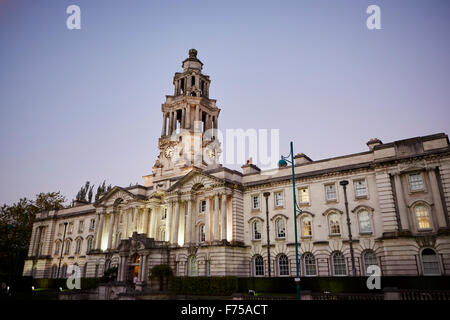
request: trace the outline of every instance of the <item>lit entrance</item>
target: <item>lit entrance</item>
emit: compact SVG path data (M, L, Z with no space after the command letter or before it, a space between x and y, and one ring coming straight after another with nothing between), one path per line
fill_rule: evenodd
M134 284L136 283L139 275L140 256L137 254L136 254L132 257L131 262L129 265L129 270L128 277L127 281Z

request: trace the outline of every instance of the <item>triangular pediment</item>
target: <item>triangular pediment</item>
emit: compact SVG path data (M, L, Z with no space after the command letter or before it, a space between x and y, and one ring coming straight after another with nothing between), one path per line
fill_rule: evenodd
M216 185L225 183L224 180L203 172L197 169L193 169L187 174L166 190L168 192L172 192L176 190L182 191L194 190L201 187L208 188Z
M115 187L111 189L111 190L96 201L94 205L97 206L112 206L117 204L122 201L125 202L133 201L135 200L139 200L140 198L127 190L123 188L116 186Z

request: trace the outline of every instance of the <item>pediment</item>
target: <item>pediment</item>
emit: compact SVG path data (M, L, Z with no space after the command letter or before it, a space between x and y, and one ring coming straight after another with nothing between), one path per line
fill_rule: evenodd
M185 191L195 191L201 188L210 188L218 184L223 184L225 181L221 179L205 173L194 169L187 174L176 182L175 184L168 188L167 192L172 192L176 190L184 192Z
M95 206L114 206L123 201L124 203L131 201L136 200L139 198L137 196L130 192L120 187L116 186L106 194L99 199L95 204Z

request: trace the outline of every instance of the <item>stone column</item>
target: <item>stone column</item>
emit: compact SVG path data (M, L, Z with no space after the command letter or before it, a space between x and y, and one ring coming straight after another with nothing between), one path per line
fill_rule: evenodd
M168 135L171 135L173 130L173 112L170 112L169 115L169 124L168 122L169 128Z
M113 232L114 220L115 217L112 211L109 216L109 222L108 239L107 248L109 251L112 247Z
M144 216L143 227L143 233L144 233L148 236L149 219L150 209L148 208L144 208L143 212Z
M428 168L427 170L430 183L432 198L433 196L433 201L437 219L438 225L439 228L443 228L447 227L447 225L445 217L445 213L443 208L441 199L440 194L440 192L436 175L435 168Z
M166 233L165 235L166 241L170 242L171 239L170 234L171 231L172 215L173 212L172 212L174 208L173 207L173 203L170 203L167 214L166 221Z
M214 196L214 222L213 237L214 241L218 241L220 236L219 233L219 196L220 195L216 194Z
M157 207L151 207L150 210L150 226L149 237L151 238L155 238L156 240L155 230L157 215Z
M188 198L187 205L186 226L185 237L185 244L187 244L191 243L191 231L192 213L192 200Z
M401 180L400 175L400 173L394 173L395 190L397 198L399 214L400 215L400 219L402 226L402 230L410 230L410 226L408 216L408 210L405 203L403 189Z
M125 224L123 232L123 235L125 239L128 239L129 235L128 237L129 221L129 208L127 208L124 210L125 220Z
M226 240L227 238L227 197L226 193L223 193L222 196L221 201L222 199L221 210L221 216L222 220L221 225L221 234L222 232L221 238L222 240Z
M191 127L191 119L190 110L190 106L191 105L187 104L186 109L186 119L187 119L185 123L185 127L186 129L190 129Z
M196 105L195 108L195 121L199 121L201 120L200 118L200 114L199 116L200 112L199 105Z
M173 127L172 129L173 133L176 133L177 127L177 113L175 110L173 113Z
M161 136L165 136L166 134L166 116L167 116L165 112L163 114L163 123Z
M93 249L96 249L97 247L98 237L98 233L100 222L100 214L98 211L97 216L95 222L94 238ZM36 241L36 238L35 239Z
M118 211L115 215L114 213L115 221L115 225L113 233L114 239L113 243L113 247L116 248L120 242L120 238L118 237L118 233L120 221L120 211Z
M132 209L133 218L133 222L132 227L131 235L135 232L137 232L137 224L138 212L138 208L136 207Z
M100 220L98 232L98 235L96 248L97 250L101 249L101 243L103 232L104 219L105 213L101 213L103 214L100 214Z
M210 200L208 196L206 199L206 203L205 222L205 240L206 242L210 242L211 241L210 232L211 228L210 227Z
M180 127L182 129L186 128L185 127L185 108L182 108L182 113Z
M173 244L177 244L178 242L178 237L179 219L179 214L180 208L179 201L176 201L175 204L175 208L174 225L172 235L172 242Z

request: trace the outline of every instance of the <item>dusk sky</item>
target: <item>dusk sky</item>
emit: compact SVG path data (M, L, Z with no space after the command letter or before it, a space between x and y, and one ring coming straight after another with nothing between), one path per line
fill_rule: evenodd
M0 204L17 202L21 197L33 198L39 192L61 191L70 202L87 179L96 185L105 179L107 183L127 187L131 183L143 184L142 176L150 174L157 155L162 123L161 103L173 92L172 80L191 48L198 49L198 57L204 64L203 72L211 77L210 95L221 109L219 128L249 128L280 129L280 153L288 154L290 140L294 141L295 152L302 152L315 160L366 151L369 138L377 137L384 142L450 131L450 0L388 0L231 1L45 0L0 0ZM81 9L81 30L68 30L66 7L76 3ZM368 30L366 8L373 4L381 8L381 30ZM230 167L240 170L241 163Z

